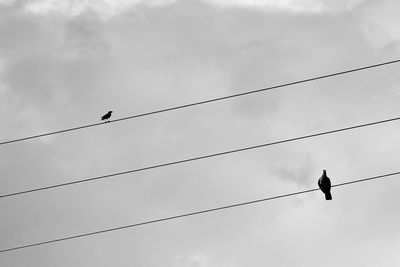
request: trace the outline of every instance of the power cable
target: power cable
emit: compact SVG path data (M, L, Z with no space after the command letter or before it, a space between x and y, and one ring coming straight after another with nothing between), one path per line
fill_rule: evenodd
M130 116L119 118L108 122L113 123L157 114L171 111L205 104L242 96L276 89L289 86L313 81L332 77L350 73L383 66L400 62L400 58L399 60L394 60L381 63L347 70L343 71L315 77L282 84L260 89L248 91L242 93L227 95L222 97L214 98L206 100L163 109L148 112ZM105 124L100 122L98 123L84 125L66 129L49 132L20 138L18 138L0 142L0 146L12 143L43 137L67 132L88 128L97 126Z
M71 236L34 243L4 249L0 250L0 253L2 253L22 249L39 246L52 243L64 241L72 239L81 238L94 235L131 228L137 227L150 224L166 221L207 213L248 205L253 204L259 203L292 196L308 193L319 190L318 188L311 189L275 196L266 198L233 204L225 206L192 212L168 217L153 220L127 225L95 231ZM337 184L331 187L336 187L348 185L367 181L379 179L400 174L400 170L399 172L397 172L375 176L366 178Z
M271 142L258 145L241 148L217 153L175 161L140 168L131 170L125 171L94 177L79 180L63 183L42 187L27 190L11 193L0 195L0 198L4 198L19 195L60 187L103 179L126 174L144 171L163 167L185 163L219 156L236 153L249 150L256 149L269 146L311 138L319 136L331 134L344 131L354 130L354 129L366 127L395 121L400 120L400 117L396 117L390 119L382 120L348 127L311 134L298 137Z

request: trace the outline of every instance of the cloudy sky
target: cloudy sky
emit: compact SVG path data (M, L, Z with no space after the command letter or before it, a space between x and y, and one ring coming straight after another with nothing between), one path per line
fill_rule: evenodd
M0 111L3 116L0 126L0 141L97 122L110 109L115 118L265 87L400 58L400 2L395 0L0 0ZM0 254L0 266L81 267L135 266L142 267L380 266L399 266L400 234L398 228L400 221L398 190L400 179L395 177L333 189L333 201L325 201L322 192L317 192L234 209L15 251ZM400 66L395 64L357 73L191 108L8 145L0 146L0 194L8 193L122 171L378 120L399 116L400 88ZM12 247L94 231L316 187L316 181L326 168L333 184L398 171L400 124L394 123L321 137L103 180L18 196L0 199L0 249Z

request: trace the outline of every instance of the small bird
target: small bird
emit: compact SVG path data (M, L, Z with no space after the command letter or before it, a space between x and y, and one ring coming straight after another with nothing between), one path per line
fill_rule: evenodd
M105 120L105 124L107 122L109 122L109 118L111 117L113 111L109 111L108 113L101 117L101 120Z
M326 174L326 170L323 170L323 174L322 175L319 179L318 181L318 185L320 189L325 195L325 199L328 200L332 200L332 196L330 191L331 189L331 182L329 178Z

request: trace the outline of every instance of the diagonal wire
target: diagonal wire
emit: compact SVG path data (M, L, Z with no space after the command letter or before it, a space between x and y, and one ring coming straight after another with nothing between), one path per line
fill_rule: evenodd
M177 215L143 222L111 228L96 231L55 239L13 247L0 250L0 254L1 253L33 247L74 239L86 237L105 233L109 232L122 230L124 229L137 227L145 225L167 221L201 214L214 212L258 203L263 202L269 201L277 199L289 197L297 195L304 194L319 190L318 188L311 189L270 197L244 202L213 208ZM331 187L338 187L358 183L379 179L391 176L400 175L400 170L399 172L395 172L371 177L355 180L334 185Z
M313 81L332 77L364 70L383 66L400 62L400 58L399 60L394 60L372 65L356 68L315 77L300 80L255 90L247 91L242 93L227 95L222 97L214 98L206 100L172 107L138 114L117 119L111 121L108 123L113 123L128 120L157 114L171 111L205 104L213 102L221 101L242 96L276 89L289 86ZM39 134L9 140L0 142L0 146L12 143L24 141L41 137L53 135L97 126L105 124L100 122L98 123L84 125L66 129L60 130Z
M392 122L400 120L400 117L395 117L393 118L387 119L353 126L311 134L288 139L281 140L237 149L196 157L175 161L140 168L131 170L125 171L94 177L63 183L42 187L27 190L11 193L0 195L0 198L5 198L13 196L36 192L50 189L72 185L80 183L89 182L97 180L104 179L127 174L145 171L153 169L195 161L209 158L231 154L240 152L250 150L291 142L335 133L339 132L348 131L360 128L386 123Z

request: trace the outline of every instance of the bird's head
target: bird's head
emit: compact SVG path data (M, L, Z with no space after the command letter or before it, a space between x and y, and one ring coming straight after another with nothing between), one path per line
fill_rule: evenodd
M109 111L110 115L113 111Z
M323 170L323 173L326 174L326 170Z

